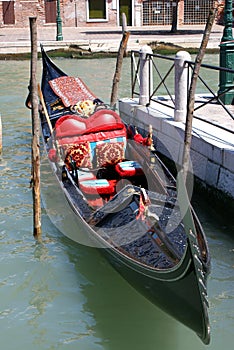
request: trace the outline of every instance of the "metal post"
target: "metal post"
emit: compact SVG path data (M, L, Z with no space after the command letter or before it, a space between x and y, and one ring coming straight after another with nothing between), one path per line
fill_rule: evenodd
M228 68L233 70L234 62L234 42L232 30L232 0L225 0L225 6L224 19L225 25L220 45L220 67ZM223 94L220 98L225 105L234 104L234 93L231 89L228 93L224 93L229 87L233 86L234 77L232 73L223 71L220 71L219 78L219 94Z
M151 65L152 63L150 57L147 55L152 54L153 54L152 50L149 45L145 45L141 48L140 53L140 91L139 104L142 105L146 105L151 102L150 101L150 95L152 92L152 72Z
M178 14L178 0L172 0L172 18L171 33L176 33L177 31Z
M188 65L185 61L191 61L191 57L189 53L185 51L180 51L176 54L175 59L175 84L174 88L175 94L175 102L174 117L175 121L184 122L186 121L187 110L188 92Z
M223 32L223 36L221 40L223 42L233 40L232 29L232 0L226 0L225 3L224 21L225 23L224 22L225 27Z
M60 0L57 0L57 14L56 18L57 30L56 40L58 41L62 41L63 40L62 29L62 22L60 12Z

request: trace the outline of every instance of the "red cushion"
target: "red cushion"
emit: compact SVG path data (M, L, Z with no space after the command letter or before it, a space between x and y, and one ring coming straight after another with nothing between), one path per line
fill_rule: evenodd
M124 160L124 142L104 142L106 143L98 144L96 147L96 162L97 167L104 167L110 165L114 165Z
M143 175L143 170L139 163L134 161L127 161L123 162L116 164L115 168L118 173L121 177L125 177L139 175Z
M59 118L55 125L56 137L60 139L66 137L70 137L74 136L107 131L121 130L126 135L125 127L117 113L111 110L104 109L96 112L87 119L82 118L76 115L69 115Z
M105 179L94 179L96 180L91 180L81 181L79 185L81 190L85 193L88 194L114 194L115 190L114 183L112 182L110 182Z
M86 130L86 123L80 118L70 115L62 117L55 123L56 136L58 138L62 138L68 136L73 136L83 134Z
M79 181L92 180L96 179L95 175L90 171L87 171L89 169L85 169L87 170L85 171L81 170L78 170L78 179Z
M101 141L108 140L120 137L125 137L125 130L121 129L122 130L118 130L106 131L82 135L69 137L65 137L58 139L59 145L74 144L87 141L92 142L96 142Z
M101 109L96 112L89 118L86 121L87 128L86 133L103 131L120 129L124 128L124 125L121 120L120 117L115 111L107 109Z

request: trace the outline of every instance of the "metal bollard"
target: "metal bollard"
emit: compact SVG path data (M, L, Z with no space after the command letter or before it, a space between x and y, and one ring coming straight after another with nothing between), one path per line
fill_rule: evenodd
M188 65L184 62L187 61L191 61L191 57L189 53L185 51L180 51L176 54L175 59L175 79L174 84L175 84L174 88L175 92L175 104L174 117L175 121L184 122L186 121L187 110L188 90L189 89L188 82Z

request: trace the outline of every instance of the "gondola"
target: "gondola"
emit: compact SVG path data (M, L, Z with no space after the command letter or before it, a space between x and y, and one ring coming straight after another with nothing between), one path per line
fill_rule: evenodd
M210 329L208 316L207 279L210 269L210 257L206 238L200 223L188 199L182 175L178 174L177 181L171 174L153 148L153 138L151 130L145 135L133 125L127 125L120 117L118 113L103 102L92 92L80 78L70 77L57 67L41 47L43 68L41 85L39 89L39 111L44 147L51 169L64 196L64 210L71 210L80 228L71 238L78 243L86 242L100 251L115 269L138 291L154 304L196 333L206 345L210 340Z

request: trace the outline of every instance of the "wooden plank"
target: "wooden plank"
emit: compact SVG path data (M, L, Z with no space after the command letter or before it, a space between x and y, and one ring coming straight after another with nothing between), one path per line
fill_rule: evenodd
M185 131L184 145L183 156L183 171L185 182L189 171L190 161L190 151L192 139L192 129L193 117L195 101L195 95L198 77L200 69L205 52L209 39L212 27L216 16L218 6L219 5L215 4L210 11L207 21L202 40L199 51L196 58L192 76L191 81L188 98L188 102L186 122Z

